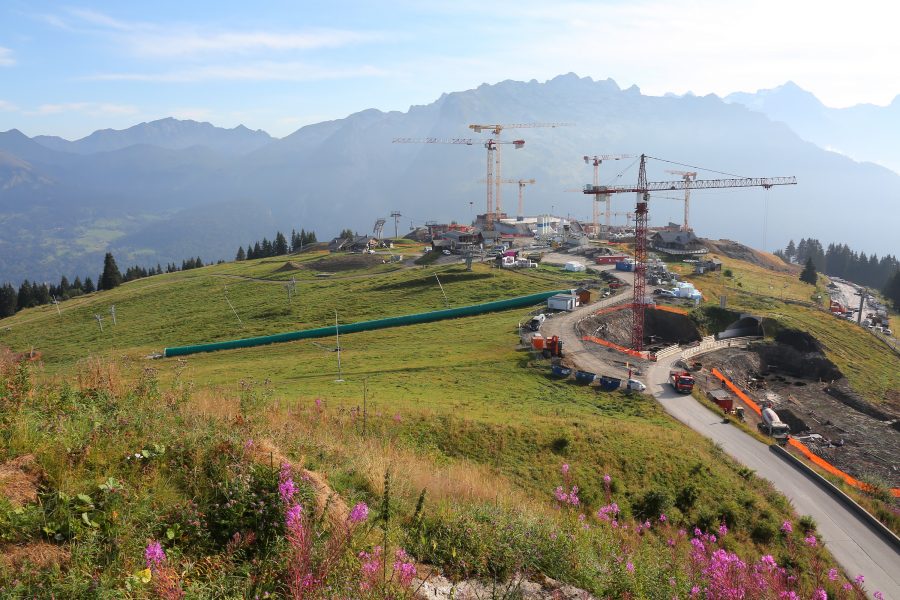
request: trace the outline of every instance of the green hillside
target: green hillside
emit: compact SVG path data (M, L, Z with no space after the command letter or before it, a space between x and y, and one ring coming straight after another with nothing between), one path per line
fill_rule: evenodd
M445 307L436 273L452 307L565 287L575 282L557 270L499 271L483 265L403 268L378 262L365 267L342 256L311 255L227 264L145 279L59 305L28 310L2 322L1 344L17 352L38 350L42 364L31 368L6 356L0 371L4 424L0 460L32 455L43 477L32 504L0 500L0 542L58 553L40 569L0 563L0 585L20 595L55 593L58 597L155 597L176 584L192 598L301 597L412 597L402 566L416 563L420 576L437 567L449 576L505 581L518 572L552 577L607 597L686 597L693 585L712 585L690 566L690 533L695 526L724 538L707 544L741 554L750 564L769 553L798 576L803 591L832 564L826 552L801 543L815 525L808 522L789 536L778 532L783 521L797 519L786 500L703 438L669 418L650 397L603 392L548 378L548 364L518 347L517 324L529 316L526 309L341 336L343 382L338 382L333 340L303 341L170 359L144 358L164 347L330 325L336 309L343 323ZM306 518L285 522L281 463L288 462ZM297 564L307 564L318 594L296 595ZM360 501L370 506L369 518L348 526L348 510ZM384 571L363 591L357 585L372 560ZM154 539L166 555L145 569L145 547ZM614 501L621 511L615 528L596 512ZM290 305L283 283L293 276L298 284ZM115 304L118 323L113 326L107 310ZM408 552L410 564L394 555L400 547ZM105 314L102 334L92 315ZM225 285L242 327L225 300Z

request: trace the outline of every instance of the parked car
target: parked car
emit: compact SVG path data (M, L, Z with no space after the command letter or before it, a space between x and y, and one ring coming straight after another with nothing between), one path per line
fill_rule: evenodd
M893 335L892 330L889 328L884 328L882 332L884 335L891 336Z
M626 388L631 391L635 391L642 392L646 390L646 385L640 381L635 379L629 379L626 384Z
M451 255L451 251L447 249L445 249L441 252L445 255Z

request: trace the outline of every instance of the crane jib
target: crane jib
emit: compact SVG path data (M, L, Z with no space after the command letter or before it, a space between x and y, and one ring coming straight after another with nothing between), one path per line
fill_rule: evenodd
M635 193L659 191L667 191L691 189L710 189L740 187L761 187L768 188L781 185L797 185L796 177L776 177L772 178L746 178L703 180L687 180L655 182L647 182L646 187L630 186L595 186L591 184L585 185L583 193L588 194L605 194L634 192Z

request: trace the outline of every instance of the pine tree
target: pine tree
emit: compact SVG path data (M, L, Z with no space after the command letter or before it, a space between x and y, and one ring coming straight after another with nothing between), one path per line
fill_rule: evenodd
M84 282L83 286L83 290L85 294L94 292L95 288L94 284L91 278L87 277Z
M242 246L238 249L235 260L238 261L243 261L246 259L246 255L243 247Z
M47 284L34 282L32 285L32 292L34 299L36 305L45 305L51 303L51 295Z
M800 275L799 279L804 282L813 285L815 285L817 281L817 271L812 257L808 257L804 268Z
M288 246L287 241L284 235L278 230L273 245L273 255L279 256L288 254Z
M883 292L886 298L892 303L895 310L900 310L900 270L895 270L893 275L883 289Z
M264 258L265 256L263 253L262 247L258 241L254 245L254 254L253 258L259 259L260 258Z
M104 260L104 266L103 271L98 282L98 289L103 290L110 290L121 285L123 279L121 274L111 253L106 253Z
M34 306L34 300L32 294L32 285L26 278L21 284L18 290L17 299L17 310L20 310Z
M788 244L786 248L784 253L789 260L797 256L797 249L794 243L793 239L791 239Z
M350 239L356 236L354 233L350 228L342 230L339 236L342 239Z
M74 292L83 293L83 284L79 276L76 276L71 286L71 290Z
M3 318L14 315L17 310L18 294L14 287L9 283L5 283L0 289L0 318Z

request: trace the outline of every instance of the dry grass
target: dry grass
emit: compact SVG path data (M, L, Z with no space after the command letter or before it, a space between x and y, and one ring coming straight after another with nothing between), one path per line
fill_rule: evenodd
M7 545L0 547L0 564L19 570L28 565L34 568L41 570L54 566L64 567L68 564L71 556L69 550L46 542L39 541L21 545Z
M83 393L91 395L105 392L117 397L123 394L125 387L118 363L105 359L92 356L78 363L76 377L78 389Z
M372 424L374 434L365 438L357 433L358 419L343 410L335 414L326 409L292 409L283 407L274 407L267 413L265 429L273 433L285 448L298 445L310 446L330 457L332 463L361 474L375 494L383 493L384 474L389 470L397 475L393 492L409 499L415 498L424 488L432 501L440 500L499 503L510 506L527 505L536 510L543 510L544 506L534 501L504 478L488 467L468 461L460 460L438 464L427 456L405 447L390 438L378 424Z
M0 494L8 500L14 506L19 507L36 501L38 496L38 489L44 477L44 473L36 461L34 455L28 454L0 464Z

